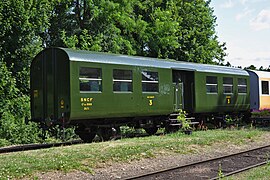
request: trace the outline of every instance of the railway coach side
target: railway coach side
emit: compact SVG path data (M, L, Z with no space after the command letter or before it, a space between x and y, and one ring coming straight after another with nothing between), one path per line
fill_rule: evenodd
M231 112L236 113L245 112L249 111L250 105L250 84L249 77L245 71L227 72L222 69L219 73L199 72L195 73L195 89L197 90L195 94L195 100L196 98L195 104L194 113L205 114L210 114L208 113L216 114L220 113L221 114L230 114Z
M87 141L92 139L96 133L100 133L106 140L112 132L112 128L118 129L120 125L127 124L136 127L143 127L148 133L152 134L156 132L158 127L164 122L169 114L174 111L173 99L173 90L171 69L161 64L157 61L136 57L81 51L59 48L49 48L44 50L36 56L31 65L31 108L32 120L39 122L46 126L57 124L68 124L75 125L79 128L75 131L81 138Z
M202 121L208 119L210 120L214 118L220 121L224 121L225 115L239 115L240 116L249 114L250 106L250 85L249 74L244 70L237 68L233 68L229 67L201 64L178 62L176 62L171 65L173 72L179 72L177 73L173 73L173 79L179 79L177 78L179 76L181 86L183 91L183 95L182 99L183 103L182 109L186 110L190 115L195 116L197 120ZM189 78L182 78L187 77Z
M83 120L87 120L92 123L100 124L102 119L107 124L113 123L118 118L140 117L155 116L169 114L173 109L172 95L171 78L171 73L170 69L141 66L135 66L127 64L116 64L113 62L103 62L111 56L100 55L100 57L95 57L96 62L90 61L71 60L71 98L70 96L72 108L70 116L71 123Z
M191 115L198 117L209 117L242 112L249 111L249 76L247 72L241 69L219 66L184 62L169 60L162 60L154 58L139 57L74 50L62 48L47 48L38 54L34 59L31 65L31 113L33 121L39 122L45 126L51 126L57 124L65 125L69 124L78 126L76 132L84 141L91 141L96 134L100 134L106 141L114 133L113 130L119 130L120 125L127 125L139 128L143 128L150 134L154 134L160 126L170 129L170 125L177 122L170 119L170 115L181 109L185 110Z

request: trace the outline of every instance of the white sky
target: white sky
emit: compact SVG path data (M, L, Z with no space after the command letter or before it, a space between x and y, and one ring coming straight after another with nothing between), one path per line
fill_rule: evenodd
M270 64L270 0L212 0L211 5L214 9L214 14L217 18L217 22L218 26L216 28L217 33L220 42L226 42L227 51L225 52L229 55L225 57L225 61L229 62L234 66L239 66L246 67L252 65L256 66L258 68L261 66L268 68Z

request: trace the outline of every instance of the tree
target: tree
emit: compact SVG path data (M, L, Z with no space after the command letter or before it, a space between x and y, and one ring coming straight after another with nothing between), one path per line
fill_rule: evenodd
M225 52L224 54L225 44L221 44L219 43L215 34L216 19L213 14L213 10L209 7L210 1L197 0L189 1L182 0L182 1L173 0L171 1L159 1L155 4L147 3L149 13L141 13L152 18L149 19L150 24L150 32L155 32L150 35L149 50L149 55L155 57L170 58L184 61L206 63L214 63L215 58L220 62L224 61ZM147 17L143 18L147 20Z
M65 3L61 2L56 5L50 22L52 26L49 28L47 42L51 45L63 45L72 48L127 54L153 57L168 58L184 61L206 63L216 63L217 60L220 63L224 61L226 47L224 43L219 42L215 32L216 18L213 14L213 10L210 6L210 1L198 0L161 0L153 1L147 0L143 1L135 0L75 0L70 3ZM54 26L60 25L57 31Z
M12 75L16 77L17 83L18 88L24 93L28 91L29 81L29 69L30 63L34 55L41 50L42 46L42 41L41 36L43 31L45 31L48 24L48 14L50 11L51 6L48 0L2 0L0 3L0 57L6 64L8 68L12 71Z
M257 68L253 65L251 65L243 69L247 70L248 69L253 70L257 70Z
M17 95L19 91L16 87L16 83L15 78L12 77L11 73L4 62L0 61L0 119L1 117L3 112L4 112L7 110L12 110L10 109L15 107L9 107L9 101L15 98L16 98Z
M16 82L15 78L13 78L11 73L8 69L6 65L7 64L0 60L0 147L5 145L14 144L31 143L36 142L40 139L38 135L40 132L36 124L32 123L26 124L24 122L24 118L29 116L30 113L29 98L28 96L19 94L19 90L16 86Z

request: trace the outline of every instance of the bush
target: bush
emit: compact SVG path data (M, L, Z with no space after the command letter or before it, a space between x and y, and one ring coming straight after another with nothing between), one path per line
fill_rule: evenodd
M1 144L5 145L6 144L22 144L33 143L41 141L41 131L38 127L36 123L30 122L29 124L25 124L25 117L29 117L30 115L30 98L27 96L23 95L23 96L5 100L4 106L0 107L0 139L3 139L10 143L1 143L0 144L1 147Z
M12 144L19 144L32 143L40 141L39 134L40 136L40 131L36 124L32 123L26 124L25 125L24 118L30 116L30 99L28 96L24 95L20 92L16 86L16 80L12 77L11 73L3 62L0 61L0 146Z
M43 141L42 137L42 131L35 122L30 122L26 124L24 119L27 117L30 117L30 100L29 96L25 95L21 92L19 90L16 85L16 79L12 77L12 75L5 63L0 60L0 146L3 146L13 144L23 144L34 143ZM69 140L75 138L74 128L65 129L65 137L62 136L63 132L58 126L56 128L46 135L46 136L50 141L54 141L61 138L63 140Z
M75 128L77 127L71 126L73 127L64 128L63 130L63 127L59 125L55 125L57 126L50 127L44 137L46 142L53 142L61 140L62 141L69 141L80 138L75 134Z
M40 142L41 140L40 136L41 132L37 126L37 124L35 123L30 122L29 124L25 124L24 119L22 118L17 118L9 112L4 112L1 119L0 124L0 139L4 139L8 141L9 143L14 144L24 144L31 143Z
M5 139L1 139L0 137L0 147L2 147L6 146L11 145L11 143Z
M263 109L261 110L253 110L252 113L252 117L266 117L270 116L270 109Z
M12 78L11 74L4 63L0 61L0 119L2 114L2 113L9 109L9 100L16 98L19 92L17 88L16 87L16 82L14 78Z

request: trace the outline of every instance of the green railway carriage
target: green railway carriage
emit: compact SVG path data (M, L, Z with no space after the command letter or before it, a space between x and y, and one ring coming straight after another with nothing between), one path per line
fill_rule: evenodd
M239 69L226 67L180 62L150 58L81 51L59 48L47 48L38 54L34 59L31 65L31 108L32 120L48 125L57 123L74 124L78 125L77 132L81 138L85 140L90 139L99 131L106 136L112 127L118 128L121 124L128 124L137 127L144 127L149 134L155 133L158 127L163 126L168 127L169 119L169 115L179 109L183 109L196 116L203 115L221 114L233 112L246 112L249 108L249 77L246 71Z

